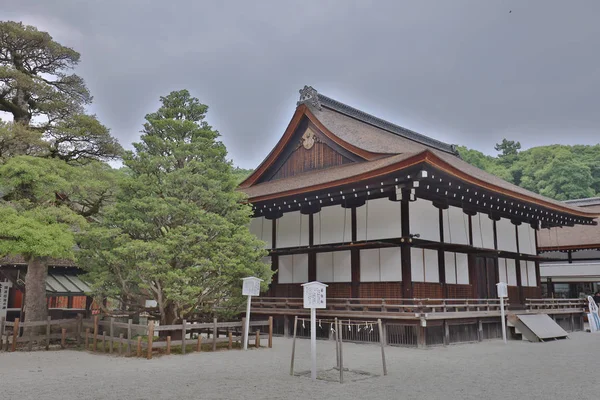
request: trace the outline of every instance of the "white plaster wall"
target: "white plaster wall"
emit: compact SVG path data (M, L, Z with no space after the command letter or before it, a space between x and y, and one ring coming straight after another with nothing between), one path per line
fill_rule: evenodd
M508 285L513 286L517 286L516 264L516 261L513 259L506 259L507 279L507 281Z
M299 254L293 255L279 256L279 283L303 283L308 282L308 254Z
M387 198L380 198L382 199L368 200L366 204L357 209L357 240L368 240L392 238L396 238L401 237L401 203L391 201Z
M535 266L535 262L531 261L527 261L527 268L528 282L528 286L535 287L537 283L537 279Z
M432 202L422 199L418 199L415 201L409 203L409 209L410 231L411 234L420 234L420 239L436 241L440 241L439 232L439 212L437 208L433 206Z
M390 281L402 281L401 251L399 247L391 247L389 248L380 248L380 271L381 281L387 282Z
M351 251L341 251L339 252L317 253L316 258L316 264L317 280L321 282L351 282Z
M457 284L469 284L470 282L469 278L468 259L468 255L461 253L456 253L456 258L457 280Z
M443 211L444 238L444 242L458 244L469 244L468 231L468 216L463 212L461 208L451 206L447 209Z
M272 248L272 220L269 220L264 217L259 217L255 218L252 218L249 228L250 232L260 239L266 242L265 248L270 249Z
M518 230L519 252L525 254L529 254L536 255L535 238L535 231L529 224L523 223L517 227Z
M456 267L456 253L450 252L444 252L445 260L445 269L446 283L451 284L457 284Z
M445 263L446 279L446 283L451 284L469 284L468 257L466 254L461 253L445 252Z
M513 252L517 252L516 232L515 225L513 225L509 219L502 218L496 222L496 226L498 238L498 249L501 250Z
M504 282L508 284L507 279L507 272L506 259L502 258L498 258L498 264L499 280L500 282Z
M479 213L472 217L473 239L473 243L474 247L484 248L489 249L494 249L493 221L489 217L487 214Z
M366 249L360 251L360 282L376 282L380 281L380 270L379 272L380 258L379 249Z
M292 212L284 213L282 217L277 220L276 225L276 244L277 248L307 246L309 243L309 215L301 215L300 211L296 211Z
M411 273L413 282L425 282L424 267L424 260L423 249L415 248L411 248Z
M347 243L352 240L351 209L345 209L339 205L337 206L323 207L319 213L314 214L313 218L314 230L314 243L317 244L340 243Z
M438 252L435 250L425 249L424 253L425 273L425 282L439 282L439 273Z

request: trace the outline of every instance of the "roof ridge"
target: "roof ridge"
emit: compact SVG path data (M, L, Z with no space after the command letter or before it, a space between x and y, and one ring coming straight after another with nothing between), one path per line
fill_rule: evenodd
M589 198L583 198L577 199L565 200L564 203L576 205L582 205L580 204L589 205L600 205L600 197L591 197Z
M306 86L298 92L300 92L300 99L297 104L306 104L319 109L323 106L343 114L394 134L457 156L456 146L438 140L411 130L385 120L319 93L315 89L310 86Z

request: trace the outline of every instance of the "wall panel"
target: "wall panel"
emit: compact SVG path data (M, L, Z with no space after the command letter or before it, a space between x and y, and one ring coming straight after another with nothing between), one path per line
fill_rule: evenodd
M357 240L369 240L401 237L401 229L400 202L395 202L391 201L387 198L370 200L364 205L357 209Z
M512 259L506 259L507 282L508 285L513 286L517 286L516 262L516 260Z
M341 251L339 252L316 253L316 261L317 279L318 281L327 283L332 282L351 282L351 251Z
M444 242L458 244L469 244L468 223L468 216L463 212L461 208L451 206L443 212L444 238Z
M309 243L309 215L301 215L300 211L295 211L293 212L284 213L281 218L277 219L276 228L277 239L276 244L277 248L307 246Z
M489 217L487 214L479 213L472 217L473 237L473 246L476 247L490 249L494 249L493 221Z
M314 232L314 244L343 243L349 243L352 239L351 210L338 206L330 206L328 207L323 207L319 213L314 214L313 218Z
M440 241L439 232L439 212L437 208L433 206L432 202L424 199L417 199L416 201L410 202L409 206L410 234L419 234L421 239L436 241Z
M252 218L249 228L250 232L260 239L266 242L265 248L270 249L272 248L272 220L269 220L264 217L259 217L255 218Z
M401 281L402 277L400 248L382 248L380 249L368 249L360 251L360 270L361 282L374 282Z
M517 246L515 225L513 225L509 219L502 218L496 222L497 231L498 239L498 249L501 250L513 252L517 252Z
M535 238L535 230L528 224L523 223L517 227L519 238L518 236L519 246L519 252L525 254L529 254L536 255Z
M278 283L284 284L285 283L304 283L308 282L308 254L298 254L294 255L279 256L279 272L278 274L279 278Z

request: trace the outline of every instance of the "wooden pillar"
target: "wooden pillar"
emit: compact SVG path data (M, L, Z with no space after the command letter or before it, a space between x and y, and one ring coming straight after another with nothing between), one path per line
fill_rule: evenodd
M410 193L407 189L402 189L401 212L401 235L404 240L401 246L402 283L402 298L412 298L413 295L411 264L411 246L408 242L410 234L410 228L409 199Z
M498 250L498 244L497 225L497 220L495 219L493 219L493 229L494 245L494 249L497 250Z
M472 216L470 213L468 216L468 231L469 245L472 246L473 246L473 231Z
M360 297L360 249L351 249L351 297L356 298ZM351 230L352 242L356 242L358 240L357 235L357 211L356 207L351 207Z
M568 263L572 263L573 262L572 255L572 250L568 250L567 252L568 258ZM536 236L536 249L537 247L537 234Z
M278 276L279 262L278 264L279 259L278 256L271 256L272 268L271 266L272 271L276 271L275 272L272 277L271 284L277 284L278 282ZM273 221L272 219L272 248L275 249L276 247L276 230L277 226L275 218ZM278 293L272 293L271 291L270 295L276 297ZM272 290L272 286L271 285L270 291Z
M308 253L308 280L309 282L317 280L316 265L316 253ZM309 219L309 246L314 246L314 221L312 213L308 215ZM302 219L302 213L301 216Z
M447 299L448 295L448 289L446 283L445 263L444 228L444 216L443 209L439 207L439 225L440 243L441 245L438 251L438 267L439 281L442 288L442 297ZM450 229L450 227L447 228Z

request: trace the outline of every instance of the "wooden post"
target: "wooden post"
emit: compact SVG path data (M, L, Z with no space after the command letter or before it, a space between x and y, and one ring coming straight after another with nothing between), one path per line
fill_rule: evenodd
M50 333L51 327L50 329L51 316L48 316L47 318L46 329L45 348L47 350L49 350L50 338Z
M148 324L148 342L147 355L147 359L152 359L153 346L154 328L154 323L155 322L151 321Z
M61 348L64 349L66 344L66 328L62 328L61 333Z
M260 346L260 330L258 330L256 331L255 348L259 348Z
M384 339L382 334L383 330L381 319L378 319L378 327L379 327L381 351L382 358L383 372L385 377L387 374L387 369L385 356L384 345Z
M292 349L291 362L290 371L290 375L293 376L294 374L294 362L295 350L296 338L297 322L298 318L299 317L295 316L294 323L293 338Z
M78 312L77 317L76 338L76 342L78 346L81 344L81 339L83 328L83 316L80 312L79 314Z
M333 335L334 335L336 343L336 366L338 369L340 365L339 354L339 341L337 332L338 324L338 320L336 316L334 320L335 327Z
M3 346L3 342L5 323L5 317L1 317L0 320L0 350L1 352Z
M444 345L448 346L450 342L449 333L449 328L448 321L446 320L443 321L444 333Z
M102 352L105 353L106 353L106 331L103 331L102 340Z
M127 352L128 356L131 356L131 351L132 351L131 347L132 325L132 319L128 319L127 336Z
M242 348L246 348L245 347L243 343L243 342L247 336L246 335L245 333L246 319L244 316L242 319L241 336L242 334ZM247 342L246 345L247 347Z
M197 340L197 352L201 352L202 343L202 339L201 332L199 332Z
M186 353L186 321L184 318L182 321L182 354L185 355Z
M217 347L217 339L218 335L217 322L217 318L214 318L213 321L213 351L216 351Z
M171 354L171 336L167 336L166 341L167 345L166 346L166 354L169 355Z
M13 328L13 339L11 349L12 352L15 352L16 350L17 339L19 334L19 322L20 322L19 318L15 318Z
M98 315L94 316L94 327L93 346L93 350L94 352L97 351L97 345L98 327Z
M232 349L233 337L232 332L229 332L228 337L229 335L228 349L230 350Z
M137 354L136 352L137 357L141 357L142 353L142 346L141 344L142 340L141 336L138 336L137 341Z
M90 329L88 328L86 328L85 333L85 347L86 351L89 351L89 337Z
M118 351L119 355L122 355L123 333L121 333L119 334L119 338Z
M284 336L285 338L289 338L290 337L289 328L289 317L286 315L285 314L283 318L284 330Z
M114 317L111 317L110 319L109 332L109 353L112 354L113 352L113 348L114 328Z
M268 344L268 348L272 348L273 330L273 318L271 315L269 318L269 331Z
M34 329L32 326L30 329L29 327L28 338L28 347L27 345L28 351L32 351L33 339L33 333ZM28 324L26 323L23 325L25 326Z
M344 370L343 363L343 347L342 342L343 344L342 327L342 321L338 321L337 333L338 337L339 345L339 355L340 363L339 367L340 375L340 383L343 383L343 374Z

